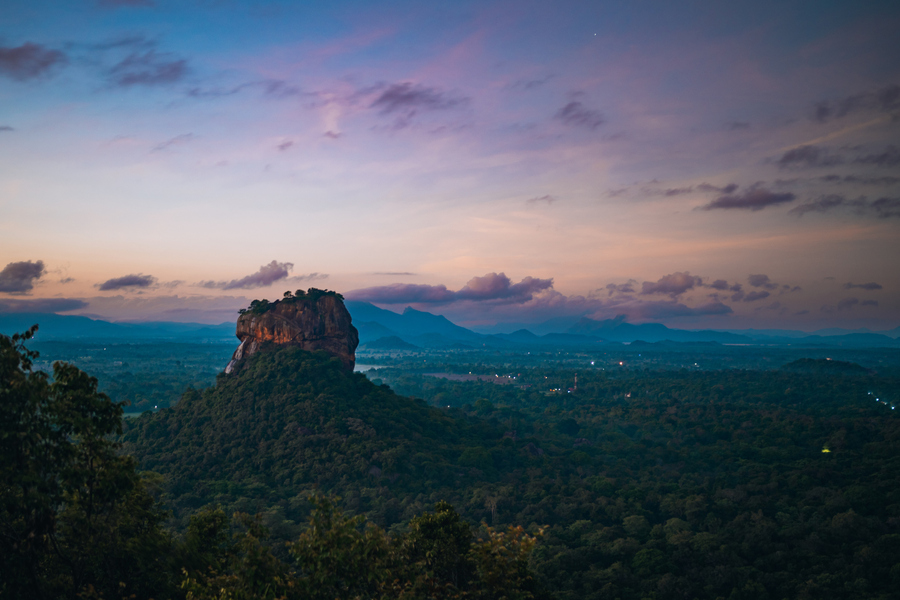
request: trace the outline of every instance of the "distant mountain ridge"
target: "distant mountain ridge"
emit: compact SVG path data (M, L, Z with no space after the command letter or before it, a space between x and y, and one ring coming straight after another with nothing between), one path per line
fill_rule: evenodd
M505 328L509 333L479 333L455 324L445 317L407 307L401 314L361 301L345 301L359 335L359 343L366 344L385 338L397 338L389 344L399 350L397 340L421 348L481 348L504 349L535 347L576 347L591 348L606 344L618 344L635 342L700 343L842 347L900 347L900 327L888 331L874 332L864 329L848 330L831 328L813 332L767 329L725 330L686 330L670 328L660 323L632 324L621 318L596 320L585 317L564 317L512 329L512 323ZM217 342L236 341L234 324L228 323L216 325L162 322L132 323L110 322L79 316L44 313L0 313L0 333L9 335L39 323L38 340L95 339L173 340Z

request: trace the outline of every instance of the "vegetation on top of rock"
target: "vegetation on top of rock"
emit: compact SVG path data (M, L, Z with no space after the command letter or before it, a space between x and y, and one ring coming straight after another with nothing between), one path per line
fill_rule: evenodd
M249 313L257 315L261 315L271 310L274 310L279 303L293 304L301 302L315 304L321 297L335 297L343 301L343 296L339 293L334 291L315 288L310 288L306 291L299 289L294 292L286 291L282 299L271 302L266 299L257 299L253 300L248 308L241 309L238 311L241 315Z

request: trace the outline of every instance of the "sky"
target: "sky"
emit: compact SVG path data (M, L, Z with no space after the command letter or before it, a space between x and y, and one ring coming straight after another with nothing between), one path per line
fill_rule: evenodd
M575 316L657 322L684 329L790 328L810 331L824 327L891 329L900 325L900 8L897 2L614 2L592 1L312 2L213 0L4 0L0 33L0 312L54 312L121 320L228 322L254 298L279 299L286 289L325 288L396 311L411 305L481 331Z

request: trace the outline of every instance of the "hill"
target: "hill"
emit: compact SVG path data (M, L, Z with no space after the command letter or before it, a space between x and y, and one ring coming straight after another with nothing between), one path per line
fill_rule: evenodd
M405 510L408 498L457 481L458 469L455 464L465 437L486 435L419 400L399 396L385 386L377 386L360 373L348 373L339 360L322 351L312 353L290 346L254 354L232 375L220 375L215 386L200 392L191 389L175 407L128 421L123 439L125 451L137 457L143 468L168 476L173 506L179 514L212 502L252 511L257 504L279 505L288 519L295 520L302 516L291 501L303 492L315 489L347 492L347 481L374 489L372 495L356 493L358 511L373 511L377 521L388 524L415 515L420 505ZM406 498L401 502L390 502L393 490L402 491Z

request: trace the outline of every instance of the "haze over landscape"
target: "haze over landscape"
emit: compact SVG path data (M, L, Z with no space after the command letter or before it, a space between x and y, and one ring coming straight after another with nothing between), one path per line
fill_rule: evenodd
M398 312L410 305L479 332L505 331L562 317L658 322L674 328L893 329L900 323L900 138L900 8L893 2L616 3L588 2L319 3L104 0L66 3L8 0L0 26L0 312L52 312L121 321L229 322L253 298L279 299L285 290L315 286Z

